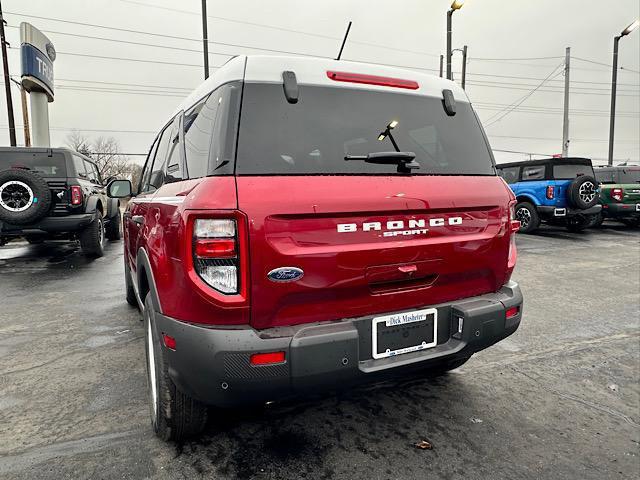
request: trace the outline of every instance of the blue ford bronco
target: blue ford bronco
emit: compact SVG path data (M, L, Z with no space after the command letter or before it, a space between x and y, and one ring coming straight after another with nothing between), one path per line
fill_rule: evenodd
M602 208L598 203L598 185L590 159L565 157L507 163L497 165L498 172L509 185L516 196L515 218L521 222L520 233L530 233L536 230L542 221L554 224L564 224L569 231L576 232L582 231L594 223Z

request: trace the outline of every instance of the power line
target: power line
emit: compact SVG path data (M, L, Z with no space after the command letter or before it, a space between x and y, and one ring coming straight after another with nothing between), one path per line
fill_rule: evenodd
M557 76L562 72L557 72L558 68L560 68L563 64L561 63L552 70L547 77L541 81L538 85L529 92L520 98L515 101L503 110L504 114L501 115L502 110L498 112L490 117L487 121L488 122L484 127L488 127L501 120L509 114L514 109L518 107L532 95L550 79L553 77Z
M193 49L155 44L102 37L72 33L55 31L44 29L42 31L49 34L60 35L105 41L116 43L144 46L190 52L203 53L201 49ZM207 41L208 44L227 46L240 48L257 50L278 53L284 53L298 55L310 55L306 53L285 50L273 49L225 42L211 41ZM235 53L212 52L208 52L217 55L233 56ZM182 38L183 40L196 41L196 39ZM7 26L10 28L20 29L17 26ZM144 32L138 32L136 33L151 34ZM101 28L112 28L104 26Z
M207 15L208 18L241 24L293 33L321 38L331 40L342 40L342 38L318 33L299 30L273 25L259 23L212 15ZM359 44L373 47L426 56L439 57L439 54L421 52L415 50L403 49L375 43L354 40L350 40L349 44ZM196 16L202 15L197 12L156 5L149 4L132 0L118 0L124 3L132 4L149 8L153 8L180 13Z
M599 65L605 66L611 69L614 67L610 64L599 62L592 60L574 56L574 57L571 58L573 59L594 64ZM640 71L635 70L627 68L626 68L622 66L618 67L618 71L619 70L640 74Z
M105 56L72 52L56 51L57 55L67 55L93 58L110 60L127 61L145 63L160 64L176 66L183 66L196 67L200 68L203 66L199 64L192 64L154 60L139 59L126 57L121 57ZM11 50L18 51L19 49L15 47L9 47ZM221 65L210 67L216 69L223 65Z

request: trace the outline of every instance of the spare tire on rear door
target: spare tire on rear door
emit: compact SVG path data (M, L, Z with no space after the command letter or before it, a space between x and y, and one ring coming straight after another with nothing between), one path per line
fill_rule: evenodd
M34 223L46 215L51 205L51 191L46 181L34 172L15 168L0 171L0 221L15 225L24 225Z
M573 206L579 209L587 209L592 207L598 202L598 184L594 177L586 175L581 175L572 181L569 185L567 193L569 203Z

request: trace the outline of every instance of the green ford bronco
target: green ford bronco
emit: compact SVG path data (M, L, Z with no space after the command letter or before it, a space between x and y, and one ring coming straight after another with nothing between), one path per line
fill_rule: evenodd
M600 226L605 218L620 221L629 226L640 227L640 166L621 165L615 166L595 167L596 178L600 184L600 202L602 206L602 210L594 226Z

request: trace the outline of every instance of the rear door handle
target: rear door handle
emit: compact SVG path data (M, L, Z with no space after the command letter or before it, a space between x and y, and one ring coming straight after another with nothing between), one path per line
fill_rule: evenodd
M135 223L139 225L142 225L144 222L144 217L140 215L135 215L131 217L131 220Z

